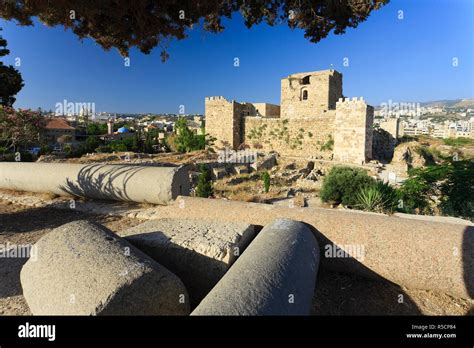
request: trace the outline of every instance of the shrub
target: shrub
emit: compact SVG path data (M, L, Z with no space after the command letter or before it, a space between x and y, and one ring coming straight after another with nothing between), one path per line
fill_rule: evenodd
M173 133L170 134L165 137L165 144L168 149L173 152L177 152L178 151L177 148L176 139L177 135Z
M451 146L460 146L472 144L474 143L474 140L464 137L461 137L457 138L449 138L443 139L444 144Z
M320 148L321 151L329 151L333 150L334 142L334 141L331 135L329 135L329 138Z
M64 151L67 158L80 158L86 151L84 146L77 146L67 145L64 147Z
M98 148L97 146L96 152L99 153L111 153L112 151L111 147L109 146L99 146Z
M333 167L329 173L324 179L321 191L321 198L323 202L330 202L338 204L341 203L347 206L354 206L358 203L356 194L363 188L372 186L376 181L368 175L365 170L353 167L341 166Z
M86 139L85 146L85 150L87 153L91 153L95 151L100 145L100 143L96 136L90 136Z
M187 123L185 118L179 118L175 124L176 130L176 136L173 140L177 151L182 153L187 152L195 151L204 149L207 144L205 135L201 134L196 134L191 130L187 127Z
M380 181L376 181L372 186L362 187L356 196L358 202L355 207L363 210L375 212L384 212L389 213L393 212L396 208L398 204L398 194L396 190L388 184Z
M196 196L201 197L207 198L213 195L213 188L211 175L210 171L205 165L201 165L200 168L200 174L198 179L198 183L196 187Z
M50 146L43 144L42 146L41 144L39 155L44 155L51 154L52 150Z
M266 193L269 192L270 184L270 176L268 172L267 171L263 171L261 175L261 178L263 182L264 188L264 190Z
M474 161L463 160L465 161L449 161L442 164L413 170L409 171L409 178L403 184L401 188L401 196L403 203L403 210L410 213L433 214L433 208L437 202L431 198L439 196L438 207L444 215L456 216L469 219L474 219Z
M128 150L126 144L122 141L112 141L109 145L112 150L113 151L120 152L124 152Z

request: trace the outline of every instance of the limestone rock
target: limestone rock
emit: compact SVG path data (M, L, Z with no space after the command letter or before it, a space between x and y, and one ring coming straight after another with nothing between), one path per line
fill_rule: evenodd
M257 171L262 170L267 170L272 168L277 165L276 156L277 155L272 153L267 155L262 158L258 158L256 162L252 163L251 167L255 170Z
M176 274L181 278L189 292L192 304L197 304L210 290L225 273L237 257L254 237L254 227L246 223L237 223L221 222L213 220L183 219L161 219L149 221L121 232L121 236Z
M393 166L403 168L405 172L410 168L415 168L424 167L426 163L426 159L418 153L417 148L419 147L419 143L415 141L412 142L402 143L395 148L391 164Z
M263 228L241 257L236 262L193 312L192 315L309 315L319 265L320 253L317 241L309 227L303 223L287 219L277 219Z
M189 303L184 285L175 275L127 242L104 227L85 221L76 221L58 227L40 239L35 245L38 250L38 258L28 260L21 271L20 278L24 296L33 314L38 315L187 315L189 311Z

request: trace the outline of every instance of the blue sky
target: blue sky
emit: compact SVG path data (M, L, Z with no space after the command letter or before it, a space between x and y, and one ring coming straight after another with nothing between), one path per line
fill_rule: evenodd
M292 73L327 69L332 66L344 75L344 96L363 96L372 106L389 101L425 101L445 99L474 98L474 0L393 0L388 5L372 13L367 21L341 35L332 35L316 44L310 43L300 30L291 30L286 26L270 27L263 24L248 30L239 15L225 22L226 30L218 35L205 32L198 28L190 32L188 39L171 42L168 62L162 63L157 48L149 56L132 49L130 67L125 67L123 59L116 50L105 51L90 39L80 42L75 35L61 27L51 28L38 24L33 27L22 27L13 22L0 21L3 36L8 42L11 54L4 59L4 63L13 64L16 57L21 59L20 70L26 85L17 97L16 107L55 109L55 104L64 100L75 102L94 102L98 111L141 113L178 113L180 105L185 105L185 113L204 113L204 96L220 95L240 101L280 103L280 79ZM239 58L240 66L234 67L235 57ZM343 66L344 58L348 58L349 66ZM458 62L458 67L452 66L455 58ZM399 19L399 11L403 11L403 19Z

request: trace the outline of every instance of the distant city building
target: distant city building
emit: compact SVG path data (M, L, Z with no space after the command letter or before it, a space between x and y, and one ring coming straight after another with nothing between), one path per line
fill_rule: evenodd
M72 127L64 118L55 117L53 118L47 118L45 127L42 134L42 140L49 145L54 145L58 143L58 138L65 135L71 136L71 140L75 141L76 132L76 128Z

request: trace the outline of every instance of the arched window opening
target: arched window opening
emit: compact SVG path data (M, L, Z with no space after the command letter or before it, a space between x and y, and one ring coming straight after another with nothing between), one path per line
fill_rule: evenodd
M302 93L302 100L307 100L308 98L308 92L307 90L303 90Z

